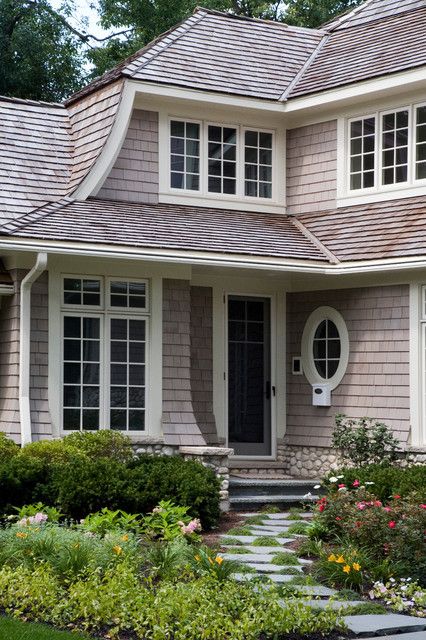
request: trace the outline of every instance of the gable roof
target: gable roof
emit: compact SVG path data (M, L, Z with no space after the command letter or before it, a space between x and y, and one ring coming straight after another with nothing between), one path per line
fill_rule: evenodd
M370 22L394 16L420 8L425 6L424 0L367 0L354 9L350 10L328 22L324 27L329 31L363 25Z

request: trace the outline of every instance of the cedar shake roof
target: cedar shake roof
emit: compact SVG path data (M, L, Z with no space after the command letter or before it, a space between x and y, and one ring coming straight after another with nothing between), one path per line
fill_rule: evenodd
M341 208L325 212L297 215L298 220L341 261L368 260L426 255L426 196L417 197Z
M1 234L30 238L103 244L188 251L197 251L323 261L328 261L328 255L300 231L289 216L176 205L156 204L148 205L93 199L78 202L67 199L62 202L45 206L2 228Z
M110 132L121 96L122 80L107 86L66 108L62 105L16 99L0 98L0 180L2 187L0 191L0 218L5 222L16 219L48 202L58 200L73 192L90 170L98 156Z
M359 13L359 22L352 26L350 19L330 33L291 91L290 97L292 98L400 71L426 65L426 1L421 1L421 8L409 10L412 4L410 1L401 3L405 10L389 15L384 14L380 19L361 20L363 14ZM394 5L394 0L382 1L381 6Z

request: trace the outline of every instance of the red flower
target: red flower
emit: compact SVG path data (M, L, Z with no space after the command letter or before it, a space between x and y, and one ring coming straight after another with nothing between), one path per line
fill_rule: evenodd
M387 512L391 512L393 510L389 507L387 506L383 508L385 509L384 510Z
M395 499L399 499L402 497L399 495L394 495L393 498Z
M336 517L336 521L340 521L343 519L340 517Z
M420 508L425 509L426 509L426 504L422 504L421 503Z
M323 503L319 505L319 512L323 513L321 512L323 512L325 508L325 503L324 505Z
M352 486L356 487L360 486L360 481L358 480L356 480L354 481Z
M340 488L344 488L347 486L344 484L339 484L338 486L339 490Z
M379 507L383 506L382 505L382 502L378 500L374 502L374 506Z
M388 524L389 528L393 529L394 527L395 529L396 523L395 521L394 521L390 521Z

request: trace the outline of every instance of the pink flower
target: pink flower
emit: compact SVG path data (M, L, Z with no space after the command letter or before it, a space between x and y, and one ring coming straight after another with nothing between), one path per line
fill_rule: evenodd
M354 481L352 486L355 487L361 486L360 485L360 481L358 480L356 480Z
M396 522L394 521L390 521L388 524L389 528L394 529L396 525Z
M425 509L426 509L426 504L422 504L421 503L420 508Z
M374 502L374 506L379 507L381 507L382 506L382 502L378 500L377 500Z
M181 530L184 535L192 534L195 531L201 529L201 525L199 519L193 519L186 525L181 526Z
M363 502L358 502L357 505L356 505L359 510L364 510L366 508L366 504Z
M393 510L389 507L387 506L383 508L385 509L384 510L387 512L391 512Z
M339 484L338 487L340 489L344 488L347 486L344 484Z

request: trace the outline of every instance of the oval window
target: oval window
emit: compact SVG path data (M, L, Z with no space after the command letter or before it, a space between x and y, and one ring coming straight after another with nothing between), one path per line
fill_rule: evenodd
M305 326L302 338L302 358L303 370L308 380L312 385L327 381L333 390L341 382L347 367L349 352L349 341L346 325L341 314L331 307L319 307L309 317Z

